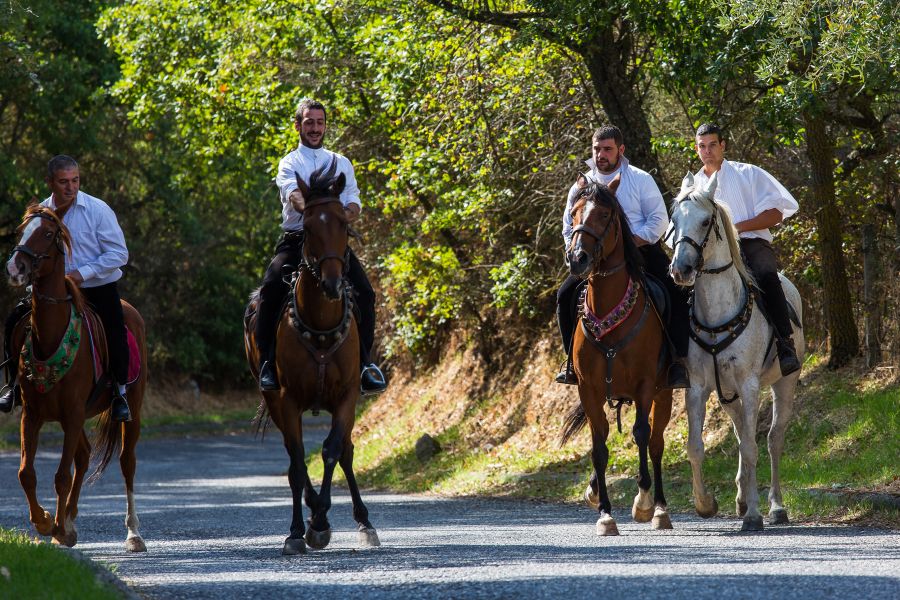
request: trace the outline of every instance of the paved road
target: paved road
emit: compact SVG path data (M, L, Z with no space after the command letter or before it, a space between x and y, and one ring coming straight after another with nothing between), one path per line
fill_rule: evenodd
M146 598L353 598L356 593L368 598L566 598L570 597L699 599L776 598L900 598L900 540L897 532L849 527L777 527L758 534L740 534L735 519L701 520L691 515L673 515L675 530L661 533L633 523L625 510L616 511L621 537L600 539L594 535L595 513L585 507L504 500L467 500L374 493L365 494L373 524L378 528L383 547L359 551L347 493L339 489L332 510L333 540L328 549L286 558L279 554L289 525L290 503L285 471L287 462L277 431L262 443L246 435L143 441L139 447L137 505L149 551L141 556L123 553L125 501L117 465L111 466L101 481L84 491L80 507L78 548L94 559L114 566L119 576ZM28 528L27 511L16 477L17 454L0 454L0 526ZM41 500L53 511L52 475L56 467L56 453L42 450L38 462Z

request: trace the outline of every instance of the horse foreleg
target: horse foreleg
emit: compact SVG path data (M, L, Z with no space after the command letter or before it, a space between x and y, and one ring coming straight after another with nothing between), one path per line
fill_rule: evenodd
M74 523L78 513L78 501L79 499L84 477L89 467L90 457L90 445L86 433L82 430L75 450L74 461L74 476L71 488L67 502L67 529L71 529L77 537L77 530Z
M592 448L591 453L591 458L597 480L597 491L599 519L596 524L596 534L606 536L619 534L616 523L611 514L611 504L608 493L605 476L609 456L609 452L606 444L609 430L609 426L602 402L596 400L589 390L580 384L579 393L591 431ZM600 398L600 394L596 394L596 398Z
M740 431L739 438L740 464L737 478L738 490L736 498L736 503L739 514L744 510L742 531L757 531L763 529L763 522L759 510L759 498L757 478L758 447L756 440L756 432L759 402L759 392L758 383L748 379L741 390L742 397L740 403L735 412L742 413L740 421L735 420L735 431Z
M133 421L124 424L122 443L122 450L120 456L120 466L125 484L126 496L126 516L125 523L127 530L127 536L125 542L125 549L129 552L143 552L147 550L145 543L139 531L140 523L136 510L133 487L136 470L136 447L140 434L140 424L139 415L134 415Z
M785 524L789 522L788 514L782 503L782 496L780 484L780 459L783 451L785 431L792 412L795 386L798 376L791 375L778 381L772 386L773 406L772 424L768 434L768 446L771 464L771 485L769 493L769 515L768 519L770 524Z
M343 451L340 458L339 463L343 471L351 494L354 520L358 523L359 540L361 545L373 547L380 546L380 541L376 531L368 519L368 510L362 500L352 467L354 451L354 447L348 433L344 441Z
M34 467L34 462L41 424L32 416L26 405L23 411L20 427L21 453L20 467L18 477L26 497L29 507L29 519L34 525L39 534L46 536L52 534L54 524L51 516L38 502L36 492L36 475Z
M308 476L305 461L305 455L300 432L300 417L295 410L287 409L288 415L280 419L280 423L275 422L282 430L284 445L290 460L288 471L288 478L292 495L292 518L289 537L285 541L281 554L294 555L306 552L306 544L304 540L305 529L302 511L302 491ZM282 399L282 403L288 403L287 399Z
M662 390L654 399L651 411L650 422L651 429L649 451L654 473L654 511L652 521L653 529L671 529L672 525L667 509L667 504L663 489L662 466L662 459L664 451L664 431L671 418L672 404L672 390Z
M322 482L318 498L318 503L309 520L309 525L306 535L306 543L315 548L324 548L330 541L331 529L326 515L331 506L331 485L334 471L343 452L343 443L346 432L352 427L354 405L353 398L347 395L332 414L332 425L328 435L323 443L322 456L324 465Z
M638 483L639 489L632 506L632 514L634 521L642 523L649 522L653 515L653 504L650 494L651 480L648 463L648 448L651 430L649 422L649 416L651 400L639 399L635 404L636 409L635 424L632 431L634 441L638 448L639 458L639 474Z
M716 515L718 511L717 499L707 491L703 478L702 467L705 456L705 451L703 439L703 429L706 411L706 403L709 392L695 385L685 392L685 400L688 417L688 427L689 431L687 451L692 470L692 493L696 511L699 516L706 518Z
M70 421L63 423L64 436L62 451L58 468L54 480L57 497L57 508L53 533L54 542L71 547L77 543L77 533L69 515L68 504L73 485L72 467L76 451L84 434L82 426L77 427Z

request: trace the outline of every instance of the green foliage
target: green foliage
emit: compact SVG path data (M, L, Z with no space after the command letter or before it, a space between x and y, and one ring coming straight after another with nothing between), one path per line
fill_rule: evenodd
M517 246L513 248L511 257L501 265L490 270L491 279L495 282L491 290L494 300L493 305L500 308L514 307L522 314L528 317L535 317L539 306L536 300L540 292L539 283L541 279L538 262L527 247Z
M6 529L0 529L0 593L7 598L55 598L88 597L99 600L122 598L120 592L97 577L87 563L77 561L59 549L49 544L36 544L32 538L20 532Z

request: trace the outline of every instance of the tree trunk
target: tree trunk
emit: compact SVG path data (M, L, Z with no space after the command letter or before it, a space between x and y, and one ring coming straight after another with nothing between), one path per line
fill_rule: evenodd
M828 365L833 369L842 366L859 353L859 338L853 315L852 305L842 248L841 219L835 196L833 145L827 133L825 121L821 115L806 111L804 118L806 125L806 150L811 166L812 207L817 224L824 293L826 322L830 336L831 353Z
M651 130L640 98L635 85L631 82L626 70L626 64L612 41L613 33L611 29L596 37L598 41L591 45L583 52L582 56L591 78L591 83L611 124L620 128L623 132L627 157L632 164L650 173L654 178L668 205L672 197L667 188L659 162L651 144Z

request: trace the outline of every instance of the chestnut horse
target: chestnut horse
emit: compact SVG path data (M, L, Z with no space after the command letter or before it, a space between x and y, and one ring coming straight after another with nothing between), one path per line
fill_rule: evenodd
M128 303L122 302L126 325L135 336L141 355L141 376L129 387L128 398L132 419L129 423L114 422L110 417L111 393L109 389L95 390L93 357L86 323L89 319L104 362L107 354L100 319L85 304L77 285L65 276L65 253L71 250L71 240L66 227L52 209L34 205L28 208L20 227L21 237L7 264L10 283L16 287L32 283L32 308L29 322L24 319L14 329L10 348L19 349L29 340L19 358L18 375L22 396L20 481L29 505L30 520L41 535L51 535L56 543L73 547L78 539L75 524L81 487L91 459L91 445L84 430L85 420L98 416L94 454L98 463L93 477L98 477L108 465L121 437L120 465L125 482L127 504L125 549L132 552L146 552L135 508L133 485L136 463L135 449L140 433L140 412L146 380L146 353L144 323L139 313ZM34 463L40 429L46 421L60 422L64 435L62 453L55 477L57 507L55 519L39 504L36 494L36 478Z
M588 279L587 287L581 307L581 325L575 332L572 354L581 403L568 414L562 437L563 444L588 423L591 431L593 473L584 499L601 514L595 527L598 535L619 535L616 523L612 516L605 476L609 453L606 443L610 429L603 403L618 411L622 404L634 404L636 411L633 438L639 449L639 489L632 508L632 515L636 522L651 522L654 529L672 529L662 485L663 432L671 417L672 391L665 388L667 370L658 361L666 340L662 324L647 294L641 259L626 218L614 195L620 181L616 178L609 186L581 181L582 189L572 209L574 232L567 256L571 274ZM647 461L648 447L654 473L654 495L652 501L649 493L651 482Z
M284 444L290 460L288 475L293 501L292 522L281 553L291 555L306 552L306 544L315 549L324 548L330 542L331 529L326 515L331 505L331 482L336 465L340 464L351 493L354 519L358 524L359 541L365 546L380 545L376 531L369 521L352 468L354 447L351 438L360 386L359 335L352 309L352 293L345 275L348 267L350 228L339 196L345 185L344 173L334 177L335 165L333 161L327 171L323 167L312 174L308 187L297 174L297 184L305 200L303 215L304 231L300 265L295 273L290 301L283 310L277 331L275 360L280 390L262 392L261 417L266 411L282 433ZM332 415L331 429L322 447L324 473L320 491L316 494L306 468L302 435L302 412L325 410ZM244 322L245 348L251 371L257 378L259 360L254 336L258 295L256 291L251 297ZM301 499L301 491L311 512L308 529L304 527Z

